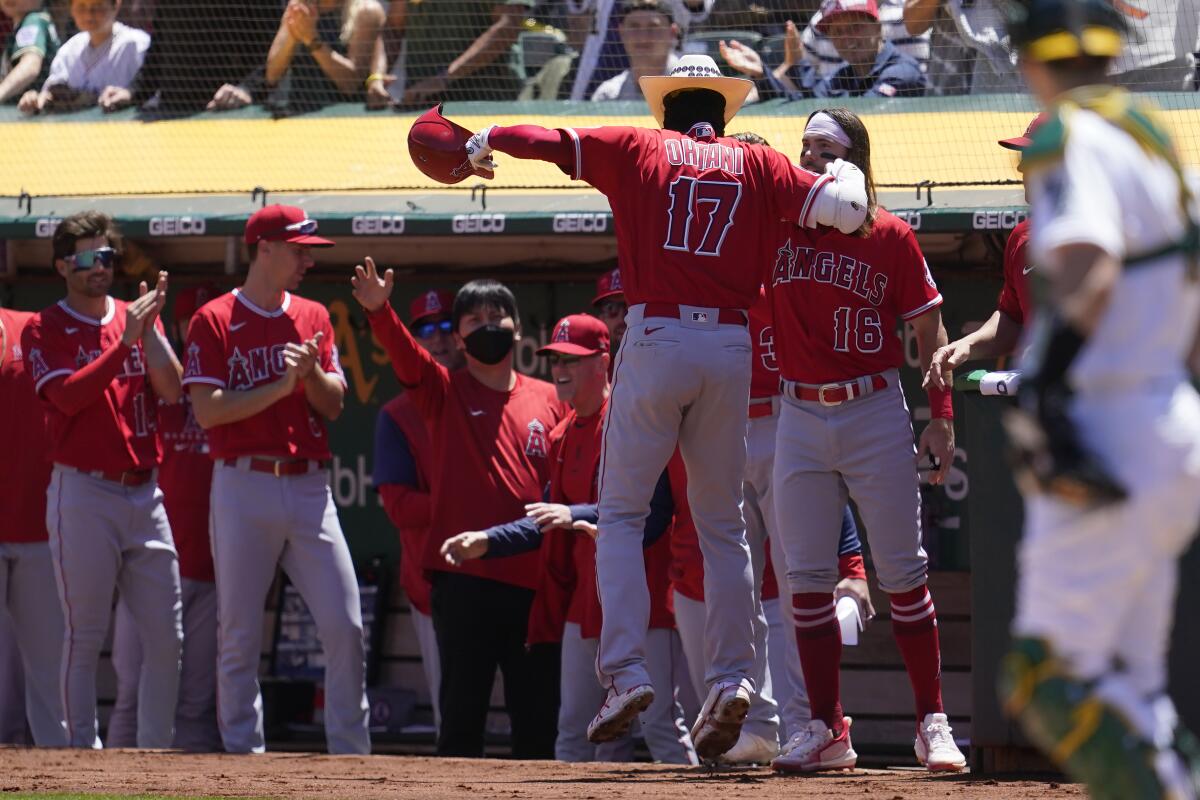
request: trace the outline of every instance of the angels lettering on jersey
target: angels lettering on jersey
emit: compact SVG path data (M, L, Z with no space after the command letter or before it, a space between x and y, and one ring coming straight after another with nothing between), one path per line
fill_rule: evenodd
M828 250L817 250L812 247L794 246L789 238L778 250L772 277L772 285L777 286L795 281L809 280L838 286L877 306L885 300L888 281L888 275L855 258ZM930 285L937 288L926 264L924 277Z

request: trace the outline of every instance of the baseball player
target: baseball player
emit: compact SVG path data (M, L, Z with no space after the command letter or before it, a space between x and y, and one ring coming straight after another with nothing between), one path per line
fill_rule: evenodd
M22 349L22 333L34 314L0 308L0 441L21 457L0 460L0 550L0 627L6 635L2 635L3 659L13 670L0 693L21 689L12 706L21 713L11 719L23 740L27 721L35 745L61 747L67 744L59 683L64 630L62 610L51 594L54 575L46 525L45 501L51 466L45 417ZM8 694L2 694L5 709L10 707Z
M402 393L381 408L376 425L373 485L382 497L386 513L399 532L401 547L399 579L410 604L412 622L420 651L421 662L433 708L435 728L440 728L439 689L441 680L438 649L431 613L431 584L423 566L426 541L431 523L431 481L433 473L433 456L429 433L419 412L407 393ZM451 315L453 293L443 290L428 290L413 300L410 307L409 328L417 342L441 365L450 371L464 366L463 354L454 346Z
M804 132L801 165L818 170L834 157L856 162L868 177L869 215L862 228L852 235L828 228L786 231L771 276L776 349L783 391L773 483L776 512L786 556L798 647L814 719L773 764L776 770L802 772L853 767L856 759L839 697L840 632L835 613L834 589L837 582L837 532L847 498L854 499L867 531L881 588L890 595L893 631L913 687L917 719L915 750L918 760L930 770L959 770L966 767L942 707L939 646L934 605L926 586L928 559L922 547L918 457L927 454L936 460L931 482L941 484L955 454L950 391L929 389L932 418L914 449L912 424L897 374L903 362L902 341L894 334L898 321L913 325L921 366L926 369L936 348L947 341L939 310L942 299L909 226L876 205L870 174L870 143L864 124L847 109L827 109L810 114Z
M181 580L183 637L179 694L176 706L174 747L190 752L214 752L222 749L216 713L217 600L208 526L213 465L209 455L207 435L197 422L188 396L182 393L177 403L159 402L158 416L162 453L159 481L178 556ZM137 688L142 668L142 648L133 613L123 599L117 605L113 628L112 663L117 680L117 694L109 720L106 741L110 747L131 747L135 744L138 701ZM214 286L204 285L182 289L176 294L171 338L181 351L190 320L197 309L219 294Z
M367 754L370 750L365 682L365 653L358 584L324 469L331 453L325 423L342 412L345 385L328 312L323 305L292 295L313 263L311 248L332 246L333 242L315 235L318 225L299 208L272 204L257 211L246 223L244 239L252 261L244 285L211 301L197 311L188 330L184 379L197 421L208 432L209 454L213 462L210 522L219 624L217 643L218 722L225 749L233 753L264 752L262 706L258 680L264 602L279 565L297 588L315 621L325 655L324 716L328 752L336 754Z
M1032 300L1028 276L1034 267L1027 256L1030 220L1026 219L1016 225L1007 239L1003 262L1003 283L996 309L991 316L980 328L940 348L935 352L924 380L926 388L931 384L940 390L949 388L945 378L952 370L969 360L1003 357L1013 353L1031 311ZM999 144L1007 149L1021 152L1032 143L1032 138L1048 117L1043 111L1030 122L1023 136L1000 140Z
M594 317L578 313L556 322L551 342L537 352L548 359L558 397L573 408L550 434L552 470L546 502L529 504L526 515L518 521L452 537L442 547L443 555L455 566L465 558L509 556L541 547L545 572L530 621L530 641L562 641L562 684L555 757L562 761L633 761L631 738L595 745L587 741L587 727L605 692L593 674L602 614L595 588L595 547L593 537L575 527L577 522L596 523L596 497L602 426L609 395L609 339L606 326ZM669 505L659 502L646 524L646 576L653 604L647 638L647 664L661 697L674 698L674 666L679 645L668 603L670 540L663 536L672 521ZM653 758L663 763L698 764L679 702L662 702L652 707L641 719L641 730ZM660 478L657 494L668 493L666 481Z
M605 273L597 280L596 295L591 301L596 314L604 323L608 330L614 365L616 354L627 328L626 317L628 309L621 280L620 267Z
M22 348L47 416L54 465L47 494L47 527L65 625L62 665L63 708L70 747L100 747L96 715L96 667L109 624L115 589L129 605L142 638L145 667L139 680L138 747L171 746L182 634L180 580L176 553L156 476L160 453L157 435L157 400L175 402L180 396L180 367L166 340L158 316L166 302L167 273L160 272L153 292L142 282L139 298L129 303L108 296L122 240L110 216L91 210L65 218L56 228L52 242L55 268L66 281L66 297L35 315L23 331Z
M513 753L517 758L551 758L554 752L554 732L558 709L560 655L556 646L526 648L531 608L541 571L537 553L450 566L439 553L443 541L460 532L478 530L524 515L526 504L541 501L550 470L548 435L567 411L550 384L515 372L511 353L521 332L516 301L510 290L496 281L472 281L461 288L455 298L451 318L455 347L465 352L466 368L450 372L421 347L397 318L388 301L394 282L390 269L382 279L369 257L352 278L355 297L367 311L372 330L388 352L396 374L427 425L435 454L431 507L431 525L423 565L432 572L431 602L441 664L439 755L482 757L485 725L497 666L504 676L505 703L512 723Z
M1035 0L1009 9L1008 31L1027 85L1049 115L1020 160L1032 201L1031 254L1047 290L1034 315L1017 407L1005 421L1024 466L1019 476L1026 503L1012 648L1001 667L1001 693L1007 707L1037 745L1095 798L1195 798L1200 767L1195 739L1183 729L1165 691L1167 650L1181 555L1195 536L1200 503L1200 397L1189 381L1186 360L1198 342L1200 210L1173 146L1152 105L1110 84L1109 66L1122 50L1123 15L1105 0Z
M602 191L612 204L625 296L630 305L626 331L618 356L601 460L597 572L605 613L597 668L609 694L588 731L596 743L615 736L653 701L654 692L645 667L644 644L649 601L642 576L641 534L653 487L678 444L688 468L690 502L705 557L705 594L724 599L707 607L708 694L692 734L699 757L712 760L734 745L748 709L754 668L752 634L745 622L759 614L741 508L745 455L744 411L749 395L751 354L746 311L756 300L764 273L751 265L768 264L764 233L782 218L804 225L833 224L851 232L861 224L866 208L860 170L839 160L823 176L796 169L778 152L724 138L724 128L753 88L749 81L723 77L710 57L692 55L681 58L668 75L641 77L640 86L662 130L622 127L548 130L534 126L488 127L467 141L466 154L475 171L489 175L492 151L550 162Z

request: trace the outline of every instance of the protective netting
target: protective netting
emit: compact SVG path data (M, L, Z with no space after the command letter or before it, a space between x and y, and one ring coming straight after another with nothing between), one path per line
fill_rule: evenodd
M754 79L752 99L728 130L754 130L795 156L803 118L815 107L848 104L867 119L876 154L876 179L887 184L950 183L984 184L1016 180L1011 158L995 140L1020 135L1036 109L1021 83L995 0L798 0L290 0L128 0L118 8L113 0L14 0L14 19L0 15L0 37L6 44L0 76L0 195L147 192L386 189L430 186L403 158L404 137L411 117L439 100L467 124L526 121L550 125L651 124L636 81L640 74L662 74L683 54L708 54L726 73ZM1200 48L1200 0L1120 0L1129 27L1124 54L1113 65L1118 81L1134 91L1154 92L1186 161L1200 163L1196 53ZM566 186L565 178L538 165L509 163L498 174L497 187ZM120 126L34 124L30 122L95 121L98 108L119 113Z

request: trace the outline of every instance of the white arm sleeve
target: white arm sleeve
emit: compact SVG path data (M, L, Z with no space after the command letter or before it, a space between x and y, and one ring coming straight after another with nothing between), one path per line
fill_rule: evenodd
M867 217L868 206L864 174L856 165L838 158L826 166L826 172L833 176L833 180L827 182L819 189L819 193L812 204L810 214L801 223L807 227L815 227L819 224L834 227L846 234L851 234L861 226Z

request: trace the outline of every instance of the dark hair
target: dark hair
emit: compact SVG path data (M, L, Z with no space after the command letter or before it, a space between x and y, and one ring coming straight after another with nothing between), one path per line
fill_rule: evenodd
M620 9L620 14L621 22L623 22L625 17L634 12L641 11L657 12L667 18L668 22L673 22L673 15L663 0L625 0Z
M831 117L842 129L852 143L844 160L851 162L860 168L864 175L868 202L868 211L866 219L855 235L866 239L871 235L878 211L876 191L871 168L871 152L869 135L862 120L849 109L841 107L819 109L812 112L806 120L806 128L808 120L819 113L824 113Z
M487 279L481 279L468 282L456 294L452 310L453 329L458 332L460 321L464 316L481 308L495 308L512 317L518 327L520 322L516 300L510 289L498 281Z
M123 239L113 219L108 215L99 211L91 210L77 213L62 219L55 229L52 240L53 256L55 262L74 254L76 245L79 240L93 238L97 236L104 236L110 246L120 255L122 248Z
M697 123L705 122L712 125L717 136L724 136L725 99L720 93L706 89L681 89L667 94L663 99L664 111L663 129L686 133Z
M741 132L730 135L730 138L746 144L766 146L770 147L769 142L759 135L752 132Z

